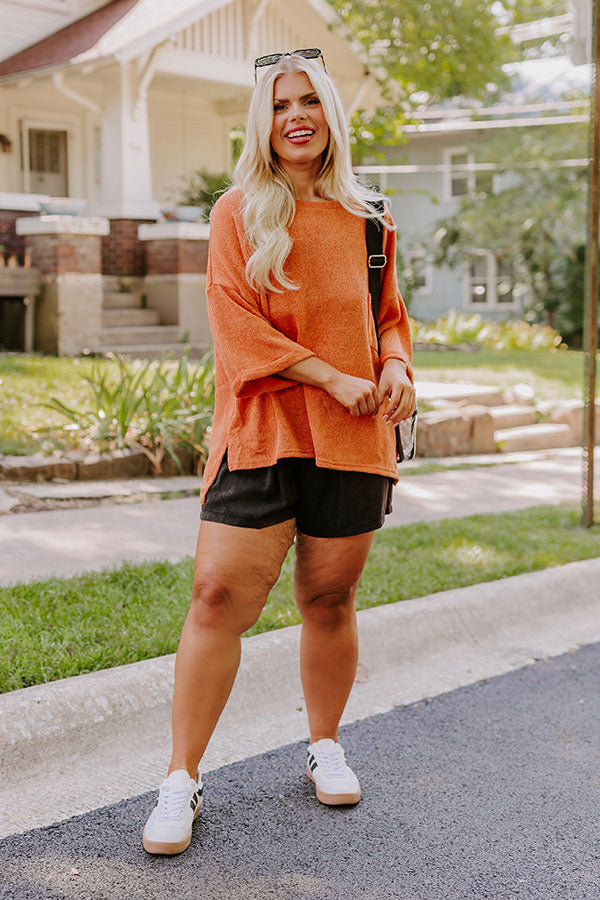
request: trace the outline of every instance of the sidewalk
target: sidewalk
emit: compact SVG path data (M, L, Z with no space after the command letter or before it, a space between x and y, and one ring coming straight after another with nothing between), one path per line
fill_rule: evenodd
M84 571L151 559L179 560L194 553L199 521L200 505L197 495L183 499L141 503L112 503L79 509L67 509L0 516L0 585L49 577L53 575L68 576ZM446 471L425 475L402 475L394 493L394 511L386 520L387 527L481 513L501 512L543 504L578 503L581 497L581 449L570 449L513 455L514 462L494 456L463 459L469 466L479 461L482 468L456 469L457 460L430 460L447 466ZM101 482L82 485L45 485L44 494L54 496L107 496L111 490L110 483ZM200 479L162 479L159 486L146 479L136 483L144 490L160 488L160 492L199 489ZM132 493L136 482L121 483L119 490ZM417 460L412 466L420 466L425 461Z

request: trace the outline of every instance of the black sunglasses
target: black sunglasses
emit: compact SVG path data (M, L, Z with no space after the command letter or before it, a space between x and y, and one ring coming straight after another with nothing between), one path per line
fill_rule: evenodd
M307 48L305 49L299 49L292 51L275 53L259 57L254 62L254 71L255 85L257 82L257 68L276 64L283 58L287 56L297 55L307 59L315 59L320 58L326 73L327 69L323 55L322 50L317 48Z

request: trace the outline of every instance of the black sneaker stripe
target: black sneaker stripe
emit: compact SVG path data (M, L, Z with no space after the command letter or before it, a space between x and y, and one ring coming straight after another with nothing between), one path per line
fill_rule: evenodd
M312 764L309 767L311 772L315 772L314 771L318 764L316 760L313 760Z

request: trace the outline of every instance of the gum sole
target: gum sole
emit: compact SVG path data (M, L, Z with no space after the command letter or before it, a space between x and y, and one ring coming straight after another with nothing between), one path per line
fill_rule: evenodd
M329 794L322 791L318 788L307 763L307 774L311 780L315 784L317 800L326 805L355 805L361 798L360 790L354 793L340 794Z
M164 843L152 841L146 838L145 829L143 836L143 847L149 853L155 855L176 855L184 851L189 845L191 840L192 832L190 827L190 832L182 841L169 843ZM202 801L200 801L194 815L193 821L195 821L202 807Z

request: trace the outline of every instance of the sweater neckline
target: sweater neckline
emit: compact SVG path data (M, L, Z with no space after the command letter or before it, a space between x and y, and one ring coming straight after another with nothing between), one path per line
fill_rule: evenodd
M337 200L326 199L324 200L304 200L296 197L295 202L297 208L307 209L330 208L342 206Z

